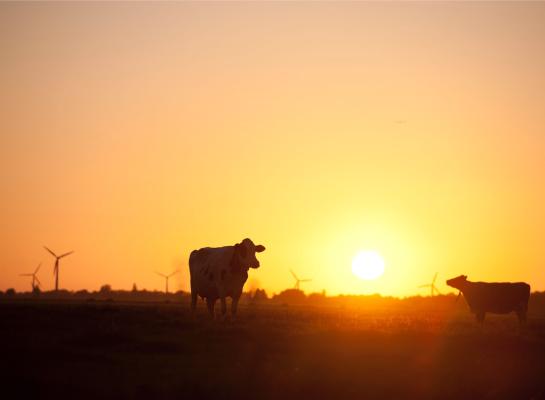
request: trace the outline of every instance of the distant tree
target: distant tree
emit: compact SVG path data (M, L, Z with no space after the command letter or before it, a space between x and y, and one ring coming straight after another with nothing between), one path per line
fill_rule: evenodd
M134 293L138 292L138 289L136 283L133 283L132 290L133 294Z
M326 300L325 291L321 292L323 293L313 293L309 294L308 298L308 302L311 304L320 305L318 304L323 304Z
M75 292L74 295L75 296L79 298L86 298L89 294L89 293L86 289L82 289Z
M103 285L102 285L99 292L103 294L107 294L111 293L112 290L111 285L107 284Z
M68 298L72 296L72 293L69 291L65 289L61 289L55 292L55 297L58 298Z
M41 294L41 290L39 286L37 285L33 287L32 292L34 295L38 295Z
M252 298L252 302L256 303L263 302L268 300L268 296L265 290L263 289L256 289Z
M6 290L6 295L9 296L13 296L17 293L16 292L14 288L10 288Z
M288 304L300 304L306 302L306 297L303 291L296 289L287 289L276 295L272 299L273 301Z

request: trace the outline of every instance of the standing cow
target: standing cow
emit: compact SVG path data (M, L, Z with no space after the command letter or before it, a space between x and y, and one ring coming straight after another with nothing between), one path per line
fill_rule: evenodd
M446 281L447 285L460 290L467 302L472 313L474 313L478 322L483 323L486 312L503 314L515 311L521 324L526 321L526 317L530 292L530 285L524 282L512 283L500 283L472 282L468 281L466 275L462 275Z
M249 268L258 268L260 264L256 257L256 252L263 252L266 248L261 245L255 245L250 239L246 238L240 243L230 246L215 248L206 247L191 252L189 259L191 294L191 308L193 312L196 307L197 295L206 300L209 313L214 316L214 306L217 299L221 299L221 312L224 317L226 313L226 296L232 297L231 314L235 316L239 299L244 285L248 277Z

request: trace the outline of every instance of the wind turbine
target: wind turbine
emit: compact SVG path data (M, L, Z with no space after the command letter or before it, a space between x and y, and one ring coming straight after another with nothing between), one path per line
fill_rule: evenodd
M295 282L294 289L299 290L300 290L300 283L305 282L309 282L313 280L311 279L299 279L295 273L290 268L290 271L295 280Z
M431 296L432 298L436 292L439 296L441 294L440 292L435 285L435 283L438 273L435 273L435 274L431 283L418 286L420 288L429 287Z
M56 260L55 261L54 271L53 272L55 276L55 291L58 291L59 269L59 261L60 259L73 253L75 251L71 251L58 256L51 250L45 246L44 247L45 249L54 256Z
M171 274L167 275L163 274L159 272L155 271L156 273L157 274L165 278L166 282L165 293L168 294L168 284L169 278L176 274L177 273L181 271L177 270L175 272L174 270Z
M37 267L33 273L30 273L20 274L20 276L28 276L32 277L32 278L31 284L33 292L38 286L38 289L41 284L41 283L37 277L36 275L40 268L42 263L40 263Z

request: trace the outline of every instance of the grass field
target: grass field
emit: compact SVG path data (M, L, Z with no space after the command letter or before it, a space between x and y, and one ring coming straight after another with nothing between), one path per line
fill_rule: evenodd
M1 373L6 390L14 391L21 398L212 398L245 398L268 399L295 398L344 398L531 399L545 399L545 317L530 314L527 327L520 332L515 315L488 317L482 329L475 322L464 306L435 310L337 308L331 307L243 306L236 321L210 321L201 305L197 316L191 317L187 304L150 304L106 302L42 302L27 300L1 300L0 305L0 339L3 346Z

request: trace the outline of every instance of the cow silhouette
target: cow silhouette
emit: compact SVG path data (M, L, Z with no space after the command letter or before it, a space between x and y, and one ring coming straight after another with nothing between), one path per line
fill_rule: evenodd
M263 252L266 248L261 245L254 245L251 239L246 238L240 243L230 246L215 248L208 247L192 251L189 260L191 295L191 308L194 312L196 308L197 295L206 300L208 310L213 317L216 299L221 299L221 312L224 317L226 313L226 297L232 297L231 310L232 316L236 315L238 303L244 285L248 277L248 269L253 268L258 268L260 264L256 257L256 252Z
M498 283L478 282L469 282L466 275L461 275L457 277L447 280L446 284L459 290L464 296L470 308L471 312L475 314L477 322L483 323L487 312L501 314L516 312L520 323L521 324L526 322L528 304L530 293L530 285L523 282L512 283L502 282Z

